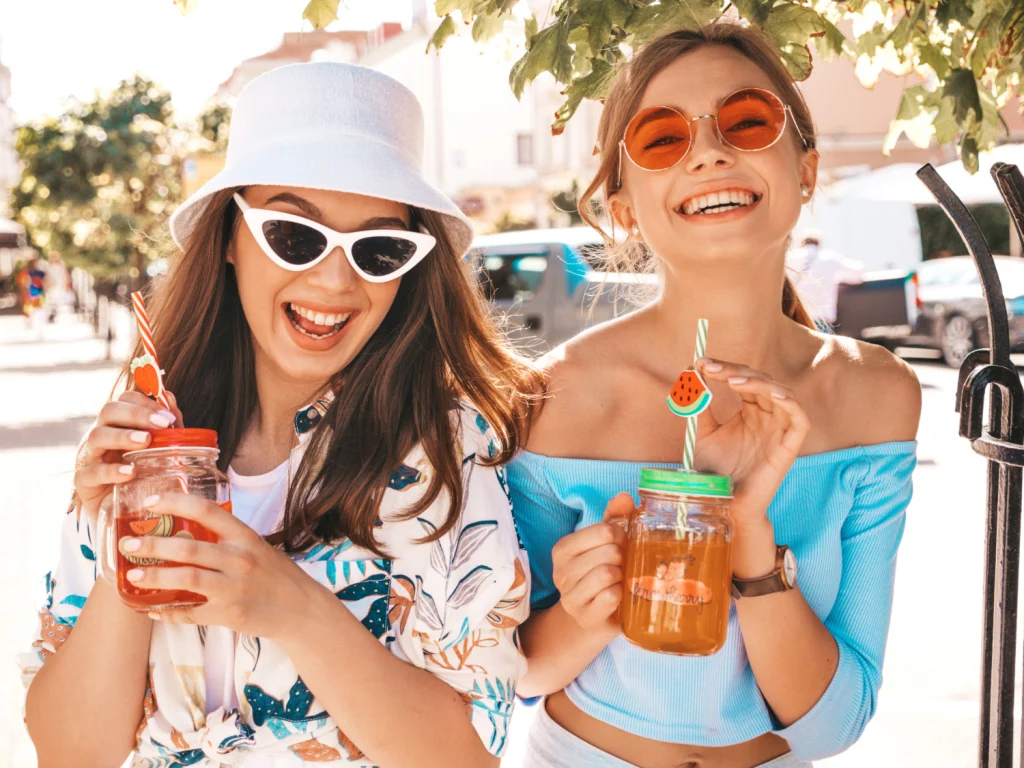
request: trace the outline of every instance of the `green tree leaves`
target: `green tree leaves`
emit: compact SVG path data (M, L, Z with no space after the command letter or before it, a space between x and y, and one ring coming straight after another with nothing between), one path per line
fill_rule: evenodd
M19 127L14 144L23 166L22 180L12 191L12 206L17 218L26 228L32 245L45 254L56 250L72 265L84 266L99 274L131 275L159 252L158 237L180 195L178 165L183 132L172 128L170 94L139 76L123 82L114 92L85 103L73 103L66 114Z
M977 151L989 148L999 135L999 112L1024 79L1024 4L1019 0L847 0L838 3L819 0L560 0L554 3L543 30L532 17L524 23L528 52L511 68L510 85L518 98L529 83L546 71L565 87L565 102L558 111L552 131L560 132L584 98L602 99L613 77L615 66L641 43L672 30L697 27L725 16L739 17L762 30L772 39L790 73L799 81L810 76L815 58L858 57L867 83L875 73L887 69L900 76L916 73L920 79L909 78L908 89L927 88L922 92L907 92L885 144L890 148L904 132L916 143L957 141L966 167L977 166ZM466 22L474 18L474 37L481 17L509 13L513 4L491 0L436 0L435 9L445 17L431 45L439 47L458 29L449 14L458 12ZM843 34L843 23L857 22L862 30L851 40Z

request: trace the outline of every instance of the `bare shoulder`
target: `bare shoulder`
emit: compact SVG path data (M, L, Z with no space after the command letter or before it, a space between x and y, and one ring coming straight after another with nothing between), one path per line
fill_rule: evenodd
M823 347L818 361L834 402L844 404L837 414L846 442L852 445L867 445L896 441L912 441L916 438L921 412L922 395L920 382L911 366L881 346L842 337L831 337Z
M533 452L551 456L574 456L593 437L587 432L599 429L603 422L602 415L614 411L619 395L617 370L622 367L622 357L618 352L625 333L621 319L593 327L561 345L542 357L537 363L546 377L546 395L534 418L527 448Z

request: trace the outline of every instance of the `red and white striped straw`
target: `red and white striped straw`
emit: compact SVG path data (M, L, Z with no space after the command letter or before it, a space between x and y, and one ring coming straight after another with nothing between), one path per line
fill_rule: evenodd
M156 352L150 323L141 292L136 291L131 294L131 298L140 333L141 340L145 351L153 360L158 372L160 368ZM157 376L159 390L155 398L168 410L172 409L163 388L162 376Z

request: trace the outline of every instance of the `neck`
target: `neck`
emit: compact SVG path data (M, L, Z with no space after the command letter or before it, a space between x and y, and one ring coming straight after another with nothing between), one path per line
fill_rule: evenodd
M660 352L660 359L671 360L669 367L674 370L689 367L693 360L698 318L707 318L709 322L707 356L769 372L780 367L787 335L792 332L792 322L781 311L783 276L780 260L764 260L764 267L753 264L738 270L734 265L717 269L703 265L698 269L673 268L666 263L662 296L651 306L651 342Z
M306 381L295 380L273 365L257 349L255 357L255 369L258 400L258 408L247 434L247 442L251 440L262 451L267 451L284 460L295 443L294 418L298 410L313 401L324 388L325 384L313 385Z

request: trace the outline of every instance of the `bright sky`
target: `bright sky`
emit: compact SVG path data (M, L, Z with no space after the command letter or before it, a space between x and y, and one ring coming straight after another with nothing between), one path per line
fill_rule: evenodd
M199 0L190 15L183 17L170 0L0 0L0 61L12 70L11 106L19 123L59 112L66 97L89 98L96 89L106 91L137 71L171 91L175 106L181 118L193 117L240 61L276 48L285 32L312 28L301 17L307 0ZM384 20L409 22L410 0L342 0L339 18L329 29L372 28Z

